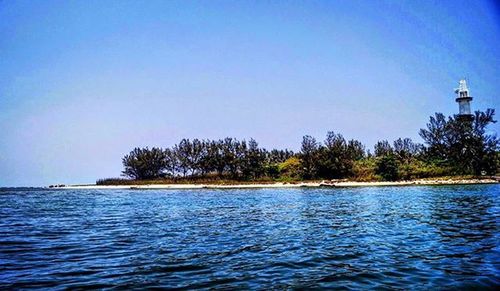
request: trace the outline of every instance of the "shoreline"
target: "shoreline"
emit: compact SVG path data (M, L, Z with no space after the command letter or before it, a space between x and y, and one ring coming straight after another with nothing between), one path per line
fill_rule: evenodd
M50 189L129 189L133 190L138 189L172 189L176 190L185 189L251 189L274 188L318 188L322 187L337 188L362 187L393 186L427 186L450 185L492 184L496 184L500 182L492 178L484 179L460 179L456 180L450 179L436 179L404 181L382 181L368 182L346 181L337 182L331 181L306 182L290 183L283 182L269 183L235 184L229 184L225 185L217 184L172 184L118 185L74 185L51 187L46 187Z

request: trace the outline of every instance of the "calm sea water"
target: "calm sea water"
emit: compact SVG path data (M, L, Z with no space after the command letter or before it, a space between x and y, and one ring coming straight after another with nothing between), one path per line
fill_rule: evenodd
M48 288L142 288L147 287L253 289L274 288L346 288L350 289L385 288L417 289L494 288L500 286L500 185L472 185L466 186L414 187L391 187L343 189L181 190L74 190L0 189L0 289L33 287Z

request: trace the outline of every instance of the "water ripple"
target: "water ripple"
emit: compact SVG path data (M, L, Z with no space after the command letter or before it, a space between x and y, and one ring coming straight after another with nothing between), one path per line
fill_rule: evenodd
M77 190L0 189L0 289L42 288L47 289L111 289L158 288L181 289L304 289L332 288L337 289L494 289L500 286L500 205L498 185L465 186L360 188L356 189L293 189L160 191L118 190Z

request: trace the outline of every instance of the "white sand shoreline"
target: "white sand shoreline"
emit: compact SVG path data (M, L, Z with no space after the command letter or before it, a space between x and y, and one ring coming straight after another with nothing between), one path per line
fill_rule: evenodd
M387 186L405 186L420 185L424 186L447 185L485 184L494 184L499 182L494 179L462 179L458 180L450 179L436 179L432 180L423 180L403 181L389 182L391 181L379 182L364 182L348 181L334 182L330 181L312 182L284 183L280 182L274 183L237 184L158 184L136 185L73 185L54 187L50 189L172 189L176 190L183 189L249 189L272 188L297 188L304 187L308 188L329 187L335 188L338 187L364 187Z

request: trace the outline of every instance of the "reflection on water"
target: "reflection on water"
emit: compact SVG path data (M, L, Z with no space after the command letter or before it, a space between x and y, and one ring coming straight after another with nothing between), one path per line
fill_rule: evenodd
M163 287L174 288L329 288L334 287L355 289L376 288L426 289L443 288L496 288L500 283L499 185L407 187L390 187L347 189L296 189L159 191L107 190L0 190L0 289L33 287L48 288L120 287L125 288Z

